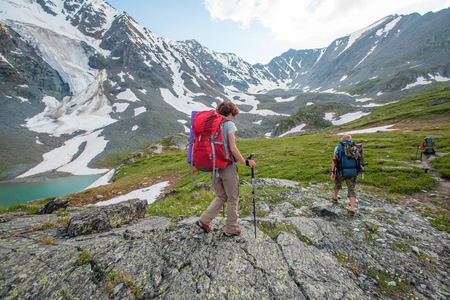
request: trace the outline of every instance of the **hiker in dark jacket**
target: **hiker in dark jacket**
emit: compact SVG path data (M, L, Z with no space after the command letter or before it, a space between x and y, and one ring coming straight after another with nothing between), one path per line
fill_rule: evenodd
M196 223L201 228L206 232L210 231L210 223L221 210L225 202L227 202L227 218L224 232L225 236L234 236L239 235L241 231L238 227L238 215L239 189L239 178L236 165L233 160L233 157L242 164L252 168L256 166L255 160L246 160L241 154L236 145L235 134L237 130L236 125L231 121L238 115L239 110L233 102L229 101L224 101L217 106L216 111L230 121L224 122L225 143L229 146L226 147L231 150L232 157L228 165L223 169L218 171L220 176L212 177L213 187L217 196L212 202Z
M348 212L349 216L353 216L354 214L356 199L356 194L355 189L357 181L357 171L355 176L343 176L341 171L339 169L338 155L338 151L339 145L335 147L334 154L331 166L332 171L331 178L334 182L334 193L333 202L338 203L338 194L340 189L342 189L342 182L345 181L347 186L348 192L347 196L349 197L350 201L350 208ZM341 140L345 143L345 141L352 141L351 135L344 135Z

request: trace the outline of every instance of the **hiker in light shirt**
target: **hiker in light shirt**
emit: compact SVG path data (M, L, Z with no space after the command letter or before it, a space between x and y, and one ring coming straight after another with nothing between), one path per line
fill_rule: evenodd
M206 232L210 231L210 223L220 211L225 203L227 203L227 217L224 236L234 236L239 235L241 231L238 227L238 215L239 189L239 178L237 168L234 162L234 158L241 163L252 168L256 166L255 160L246 160L241 154L236 144L235 134L237 130L236 125L232 122L239 112L235 104L230 101L224 101L217 106L216 111L230 121L224 122L224 133L225 138L224 142L230 150L232 156L229 162L225 168L217 171L220 175L212 178L213 187L217 196L211 203L205 212L204 212L195 224Z

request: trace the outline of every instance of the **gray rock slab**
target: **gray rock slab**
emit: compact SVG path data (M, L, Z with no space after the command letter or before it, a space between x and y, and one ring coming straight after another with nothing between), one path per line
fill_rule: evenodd
M355 275L339 263L335 257L329 253L313 246L309 246L302 242L294 235L283 232L278 237L277 241L280 247L297 283L310 299L369 299L358 285Z

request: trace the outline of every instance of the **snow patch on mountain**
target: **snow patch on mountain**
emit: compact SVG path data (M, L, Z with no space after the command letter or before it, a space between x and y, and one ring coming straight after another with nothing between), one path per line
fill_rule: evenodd
M102 137L99 135L103 132L100 130L95 132L79 135L65 142L62 146L44 154L42 162L22 175L20 175L16 178L23 178L50 171L56 170L56 171L69 173L75 175L86 175L101 174L107 172L107 169L92 169L88 167L89 162L96 156L102 152L103 152L108 142ZM75 156L83 145L85 145L82 153L74 159Z
M132 102L140 101L140 100L130 89L126 89L126 90L120 93L116 96L118 100L124 100Z
M91 55L86 52L86 45L93 46L92 50L100 53L104 56L108 56L109 52L99 47L101 41L85 35L70 23L70 18L71 14L67 12L64 6L64 1L58 1L52 2L54 15L45 15L40 6L35 4L34 1L20 0L13 1L2 1L2 10L0 10L0 19L10 26L32 45L39 50L44 60L51 66L60 73L61 77L68 83L73 93L76 95L88 87L95 80L95 73L88 65L88 57ZM109 28L117 12L105 2L96 3L96 1L85 1L85 6L91 5L95 8L101 9L105 17L103 27L98 29Z
M144 107L141 107L134 109L134 115L135 117L141 114L146 112L148 110Z
M409 84L404 88L401 90L406 90L416 86L421 85L431 84L433 82L422 76L418 78L417 78L416 82Z
M402 18L402 16L399 16L387 24L386 25L384 28L379 29L376 33L376 34L378 37L387 36L392 29L394 29L394 28L397 24Z
M364 116L370 114L363 112L359 111L357 112L345 114L341 116L337 119L333 116L336 114L332 112L328 113L325 113L325 115L324 119L329 121L335 126L344 124L360 118Z
M353 134L372 133L379 132L383 132L396 130L390 127L397 125L396 124L392 124L392 125L381 126L363 129L359 130L355 130L344 132L339 133L336 135Z
M277 102L290 102L295 100L297 96L295 96L288 98L276 97L273 99Z
M439 74L435 75L431 74L428 74L428 75L431 79L436 81L439 82L443 82L450 81L450 78L444 77Z
M178 122L182 124L184 129L185 133L190 133L190 128L189 128L185 125L189 122L186 120L177 120Z
M162 191L171 183L168 181L164 181L146 188L135 190L125 195L119 196L115 198L105 201L100 202L95 205L102 206L114 204L131 199L135 199L136 198L142 200L146 200L148 204L153 203L162 193Z
M131 104L127 103L115 102L113 106L113 110L114 108L116 113L121 113L125 111L128 107Z
M339 56L352 46L363 34L374 28L375 28L384 22L388 19L392 17L393 16L389 16L385 18L384 18L373 24L367 27L352 33L351 34L347 36L337 40L337 41L341 41L346 38L348 39L346 46L337 56Z
M111 118L110 113L113 112L112 107L104 94L99 92L102 88L102 84L106 77L106 71L100 71L96 78L96 81L85 90L74 97L66 97L61 103L52 97L44 97L43 102L47 105L43 112L31 118L26 120L26 125L30 130L43 133L47 133L56 136L63 134L71 134L77 131L82 130L89 132L102 128L117 121Z
M294 133L299 133L304 131L303 129L306 125L307 124L303 124L299 125L284 133L277 137L281 137Z
M166 102L177 110L190 116L192 111L200 111L210 109L205 105L201 103L193 101L192 97L189 97L185 95L178 96L173 94L169 89L165 88L161 88L160 91L161 95L165 102Z
M260 103L256 98L256 96L228 89L225 89L225 92L229 99L233 99L233 103L237 105L243 105L252 106L251 110L244 113L248 113L255 114L264 116L271 115L281 115L288 116L290 115L277 113L273 111L265 109L258 109L258 104Z

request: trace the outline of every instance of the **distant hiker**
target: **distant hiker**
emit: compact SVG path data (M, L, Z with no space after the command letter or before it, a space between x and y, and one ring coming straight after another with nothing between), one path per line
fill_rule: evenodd
M420 157L422 162L423 162L425 174L429 169L429 160L432 154L436 157L436 152L437 148L431 137L426 137L422 143L419 147L420 150L423 150ZM425 160L422 158L425 157Z
M213 187L217 196L211 203L205 212L204 212L195 224L206 232L210 231L210 223L221 210L225 202L227 202L227 215L224 236L234 236L239 235L241 231L238 227L238 215L239 189L239 178L235 161L236 160L247 166L252 168L256 166L255 160L246 160L241 154L236 145L235 133L237 130L236 125L231 121L238 115L239 110L234 103L228 101L224 101L217 106L216 111L228 120L223 122L224 142L231 153L230 159L226 167L217 171L215 175L211 172Z
M342 182L345 181L348 189L348 196L350 200L350 208L348 212L349 216L353 216L356 202L356 195L355 188L357 181L357 176L360 170L360 154L355 143L352 141L352 137L349 135L344 135L341 140L342 140L336 148L335 146L334 155L331 166L332 171L331 178L334 182L334 193L333 202L338 203L338 194L340 189L342 189Z

